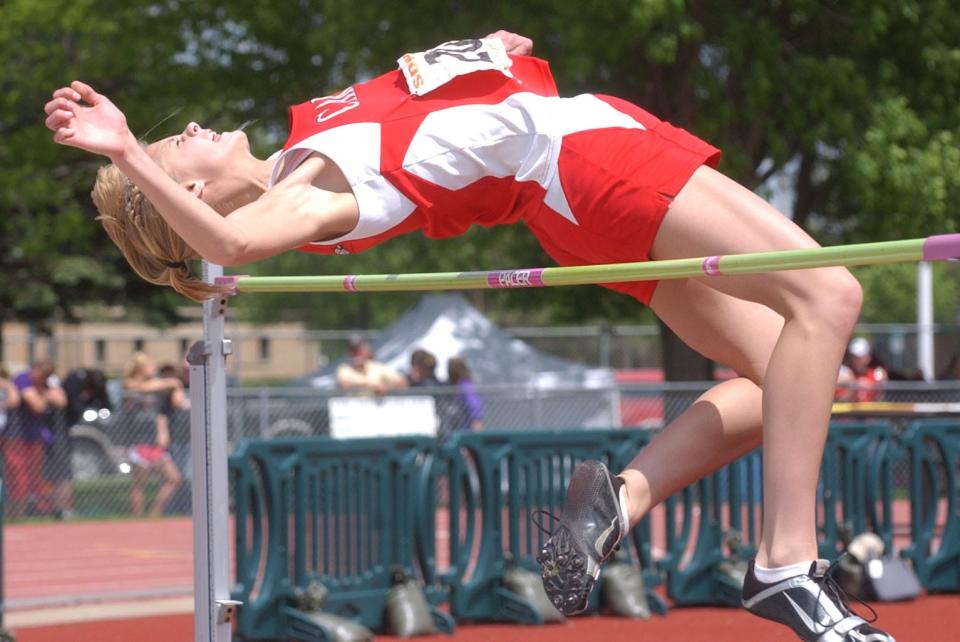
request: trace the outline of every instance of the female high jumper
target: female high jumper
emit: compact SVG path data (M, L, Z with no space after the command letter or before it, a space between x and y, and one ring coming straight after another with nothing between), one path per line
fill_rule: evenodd
M106 156L113 163L100 169L92 195L105 229L140 276L199 300L218 291L191 276L187 261L200 258L228 266L242 265L292 249L348 255L418 228L431 239L459 235L472 226L525 222L546 251L561 265L601 264L815 247L815 241L757 195L714 170L719 150L625 101L600 94L560 98L546 62L532 57L532 41L503 30L486 38L456 41L398 59L399 69L331 95L314 98L291 108L291 133L281 153L264 161L252 155L243 131L217 133L190 122L181 133L143 147L127 127L125 115L104 96L79 80L56 90L45 111L56 142ZM538 556L548 596L566 614L583 610L600 568L629 529L666 497L762 444L764 479L762 538L743 587L743 605L752 613L790 626L802 640L892 642L893 638L851 612L818 556L815 523L817 481L838 369L861 306L862 288L845 268L825 268L739 276L608 284L648 305L678 336L704 356L733 368L740 376L711 387L614 477L601 462L583 462L572 475L560 524Z

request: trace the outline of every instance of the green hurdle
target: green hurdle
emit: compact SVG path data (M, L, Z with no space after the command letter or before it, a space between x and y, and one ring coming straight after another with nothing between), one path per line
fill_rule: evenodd
M450 611L458 619L542 624L541 615L534 605L503 587L502 579L512 564L539 573L535 558L548 536L533 525L534 513L541 509L560 515L567 484L576 464L585 459L600 459L615 469L623 467L649 440L650 432L634 430L570 430L564 431L458 433L451 438L442 452L449 465L450 495L450 568L442 578L450 590ZM627 548L632 558L640 562L651 608L662 613L666 610L663 601L652 589L661 582L650 554L650 519L644 519L632 532ZM598 610L600 590L591 595L590 610ZM544 527L552 528L548 518L543 518Z
M912 562L922 585L928 590L936 592L960 592L960 420L949 421L929 419L914 421L902 437L910 453L911 534L913 542L902 554ZM942 521L939 515L946 515Z
M665 575L667 594L676 605L739 605L743 574L746 562L754 555L759 538L762 494L760 452L754 451L665 500L667 553L657 564Z
M881 537L888 551L893 547L894 522L893 518L894 466L906 457L896 440L893 424L886 421L855 421L836 419L830 425L821 468L821 487L819 501L823 508L818 529L821 535L820 556L827 559L835 559L843 549L841 543L844 538L866 532L873 532Z
M328 592L320 608L325 613L352 619L374 630L383 630L386 600L395 568L416 576L426 568L426 597L433 605L445 599L445 592L432 581L432 560L422 559L420 541L435 537L435 505L423 502L423 470L432 470L435 453L435 440L421 437L336 440L327 438L254 440L242 441L229 461L235 501L236 581L231 597L244 603L238 617L238 632L247 640L297 639L307 641L337 639L311 613L297 606L314 585ZM454 626L452 618L433 607L433 622L440 631L452 632Z
M236 630L248 640L332 640L297 600L315 582L330 591L321 609L381 630L391 570L399 567L419 578L430 605L449 604L449 615L433 610L439 629L452 631L453 619L542 624L539 608L503 586L506 573L514 566L537 572L535 557L548 536L532 524L536 510L560 514L572 470L583 459L599 459L615 470L623 469L652 438L651 431L618 429L553 431L457 433L441 447L426 437L343 440L319 438L242 441L230 461L236 513L236 583L232 598L244 601ZM843 536L874 531L893 548L895 492L910 491L912 544L901 553L911 560L923 585L930 591L960 591L960 421L917 420L901 435L892 422L834 419L828 433L820 479L818 529L821 556L833 560L841 553ZM676 605L708 604L737 605L745 562L755 554L759 539L762 500L760 452L755 451L665 500L664 555L658 559L650 548L654 540L650 516L645 517L625 541L624 553L642 569L647 599L655 613L667 610L655 589L662 584ZM437 517L446 504L449 519L449 568L437 571ZM909 460L911 473L909 489L896 486L893 468ZM599 611L601 590L594 590L587 609Z

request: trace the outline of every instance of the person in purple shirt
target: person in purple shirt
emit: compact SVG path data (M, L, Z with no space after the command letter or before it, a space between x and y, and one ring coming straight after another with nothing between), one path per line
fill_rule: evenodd
M14 518L23 515L32 504L34 510L41 513L50 511L51 486L43 474L47 447L53 442L56 414L67 406L67 398L54 373L53 363L44 360L34 364L29 371L20 374L13 380L20 392L22 402L15 414L15 419L8 427L5 443L4 454L10 501L9 515Z
M456 405L458 410L453 429L457 431L478 431L484 428L484 412L482 399L477 392L472 380L472 376L464 358L455 357L448 360L448 383L457 387Z

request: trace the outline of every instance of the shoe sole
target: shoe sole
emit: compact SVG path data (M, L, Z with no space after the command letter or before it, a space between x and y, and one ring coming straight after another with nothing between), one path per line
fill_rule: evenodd
M589 596L598 579L588 571L590 562L586 554L578 549L573 536L568 527L561 524L544 545L536 559L540 566L545 592L555 607L565 615L572 615L586 610ZM616 495L609 473L604 466L600 465L610 492ZM594 562L597 575L599 575L599 562ZM623 519L617 502L618 518ZM614 550L619 549L620 539L615 545ZM596 462L583 462L587 464Z
M570 531L562 525L547 541L537 557L545 591L552 604L564 615L572 615L586 610L589 595L597 581L587 571L587 556L577 550Z

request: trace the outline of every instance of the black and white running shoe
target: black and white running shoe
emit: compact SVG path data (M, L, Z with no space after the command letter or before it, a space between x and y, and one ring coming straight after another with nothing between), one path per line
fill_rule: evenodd
M546 594L557 609L568 616L586 610L588 597L598 578L601 564L611 556L628 530L625 508L621 505L619 492L624 480L611 474L605 465L597 461L585 461L577 466L572 475L567 490L562 515L558 518L559 524L545 543L537 557Z
M789 627L803 640L809 642L896 642L892 636L871 626L870 622L851 612L844 593L829 574L831 568L828 560L816 560L811 565L809 573L768 584L756 579L753 560L749 565L743 588L742 603L748 611L758 616L784 624Z

